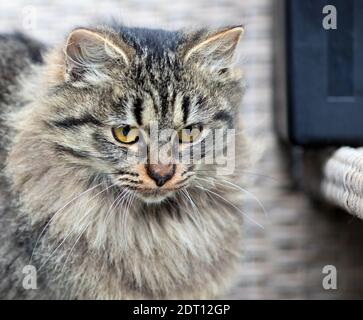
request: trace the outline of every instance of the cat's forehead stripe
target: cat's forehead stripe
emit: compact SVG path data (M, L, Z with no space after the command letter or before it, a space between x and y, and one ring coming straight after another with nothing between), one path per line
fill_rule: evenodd
M141 98L136 98L133 105L133 110L137 124L140 126L142 126L143 123L142 120L143 102Z
M79 117L65 117L59 120L53 121L49 124L56 127L64 129L70 129L81 126L86 125L92 124L93 125L99 126L103 123L93 116L94 115L88 114L84 114Z
M189 114L190 101L190 97L188 96L184 96L183 99L182 104L183 120L184 124L186 124Z

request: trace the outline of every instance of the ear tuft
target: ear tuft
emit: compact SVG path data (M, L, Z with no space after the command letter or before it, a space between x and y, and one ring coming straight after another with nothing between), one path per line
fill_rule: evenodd
M183 59L184 63L191 63L196 62L198 65L211 68L220 74L223 73L231 67L233 60L235 51L240 39L244 32L244 28L241 26L235 26L237 27L225 28L216 32L206 34L193 41L191 45L185 51Z
M117 44L108 37L99 32L86 29L75 29L68 37L64 51L66 67L66 81L70 81L74 83L86 82L93 83L107 80L108 76L107 67L109 67L111 62L121 62L124 67L127 67L130 63L132 57L131 52L132 52L131 47L128 51L125 44Z

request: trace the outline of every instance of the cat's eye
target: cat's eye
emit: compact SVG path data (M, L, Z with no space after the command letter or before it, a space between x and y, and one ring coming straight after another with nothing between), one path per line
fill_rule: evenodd
M186 127L178 132L179 142L182 143L190 143L194 142L199 138L201 134L202 128L200 125L193 125L195 126L190 126Z
M120 142L126 144L131 144L136 143L139 139L139 131L137 128L127 125L120 127L112 128L112 132L115 139Z

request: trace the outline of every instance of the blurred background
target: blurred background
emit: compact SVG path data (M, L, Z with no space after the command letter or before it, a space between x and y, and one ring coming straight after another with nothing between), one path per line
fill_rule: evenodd
M289 148L279 142L274 132L272 116L273 88L272 74L273 64L273 10L276 3L270 0L192 0L177 1L157 0L62 0L13 0L1 3L0 18L0 33L8 33L16 30L24 32L50 45L59 43L72 28L115 18L128 25L174 29L204 25L213 26L244 24L246 31L239 48L239 61L245 73L247 90L240 109L246 134L254 146L252 164L243 174L245 182L243 186L263 203L267 215L253 196L246 196L243 210L263 225L263 229L247 221L244 226L245 239L243 245L244 255L240 265L240 272L233 288L226 298L239 299L298 299L363 298L363 257L361 253L363 232L363 222L347 213L325 205L314 203L297 187L298 183L291 176L291 172L302 172L298 162L293 161ZM325 276L322 269L329 264L335 266L338 273L338 290L325 290L322 285ZM294 153L300 153L299 149L294 149Z

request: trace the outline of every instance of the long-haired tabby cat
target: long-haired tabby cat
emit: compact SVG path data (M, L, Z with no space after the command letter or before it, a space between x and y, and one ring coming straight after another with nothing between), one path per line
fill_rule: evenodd
M187 163L170 161L174 153L168 151L169 160L151 163L148 152L144 162L134 162L135 154L150 141L150 127L156 123L161 133L170 128L178 134L159 134L159 146L178 147L178 155L192 145L201 145L201 160L210 151L205 143L206 136L213 135L213 129L226 130L237 127L238 109L243 90L240 74L233 64L236 47L243 31L240 26L212 30L180 31L174 32L112 25L94 28L80 28L73 30L59 47L48 50L35 41L19 34L0 36L0 65L1 157L2 169L0 199L0 295L4 298L132 299L147 298L220 298L232 279L233 272L240 255L241 212L236 199L235 176L217 174L217 164L193 161ZM27 265L35 266L37 289L24 286ZM223 154L225 150L221 141L215 141L213 153ZM242 136L238 136L236 147L244 145ZM235 155L239 162L245 155Z

